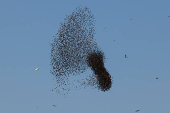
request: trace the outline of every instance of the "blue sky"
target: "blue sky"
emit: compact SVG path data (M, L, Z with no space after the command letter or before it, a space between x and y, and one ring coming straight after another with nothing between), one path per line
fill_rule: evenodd
M170 0L88 0L18 0L0 0L0 49L1 53L0 64L0 113L83 113L133 113L135 110L140 109L139 113L161 113L169 111L170 99L170 92L169 88L170 84L170 62L169 58L170 54L170 18L166 18L170 15ZM50 43L52 43L53 37L60 27L60 22L62 22L66 16L72 13L80 5L89 7L93 14L96 20L95 29L96 31L95 40L105 53L107 59L105 66L113 78L113 86L109 92L102 92L95 89L89 88L77 90L71 90L67 96L59 95L52 91L54 87L55 81L53 81L53 76L50 72L50 52L51 50ZM80 76L85 76L91 73L91 70L86 70L88 71ZM125 53L128 57L126 60L124 57ZM40 70L35 71L36 66ZM58 107L53 107L52 105L56 105ZM108 27L105 29L102 27Z

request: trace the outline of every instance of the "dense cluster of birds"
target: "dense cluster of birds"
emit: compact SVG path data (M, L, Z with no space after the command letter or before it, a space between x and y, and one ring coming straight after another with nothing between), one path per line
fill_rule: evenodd
M107 70L104 65L105 58L104 53L99 47L95 41L94 38L95 31L94 28L94 15L90 13L92 12L86 7L84 8L80 6L71 14L64 19L64 22L60 23L60 27L57 34L54 36L54 40L52 44L51 45L52 49L51 50L51 63L50 63L52 67L51 72L54 76L56 80L55 88L58 93L60 93L62 88L63 91L69 91L70 89L71 84L74 85L76 81L73 77L74 76L80 75L80 73L84 73L90 67L93 72L92 76L88 76L91 78L89 80L87 76L85 79L77 80L77 82L81 84L81 86L87 84L85 85L97 86L97 88L104 92L110 90L110 89L112 85L112 81L111 76ZM126 54L125 53L125 58L128 58ZM77 89L78 86L73 87ZM108 27L102 27L105 29ZM39 68L35 68L36 71ZM58 106L54 105L52 106L56 107ZM139 110L134 111L137 112L141 110ZM167 18L170 17L169 15ZM158 79L158 77L155 78Z
M94 72L97 78L98 82L98 84L101 90L104 91L109 90L111 87L112 83L110 74L109 74L104 65L103 56L105 54L100 51L99 51L97 52L96 52L89 54L87 58L88 58L87 61L89 67L91 67L91 68Z
M74 76L79 75L82 73L86 71L89 67L93 70L94 74L93 75L95 76L90 76L89 75L90 79L85 79L81 82L81 86L83 84L95 86L102 91L106 91L110 89L112 84L111 77L108 71L105 69L104 64L104 54L97 44L94 39L95 30L94 29L94 21L95 23L94 17L89 8L80 6L71 14L68 16L66 16L65 21L61 23L60 29L59 29L57 34L54 37L54 41L51 45L52 49L51 50L51 65L52 67L51 72L54 76L56 79L57 83L55 88L58 92L62 91L58 88L69 91L71 89L70 88L66 86L70 86L71 82L70 81L74 78L70 76ZM74 84L74 82L71 83Z

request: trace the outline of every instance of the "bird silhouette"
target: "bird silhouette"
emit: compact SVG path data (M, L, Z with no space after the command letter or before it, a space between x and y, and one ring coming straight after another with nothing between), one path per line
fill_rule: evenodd
M139 110L134 111L137 112L141 110Z
M137 112L141 110L139 110L134 111Z
M52 106L57 107L56 105L52 105Z

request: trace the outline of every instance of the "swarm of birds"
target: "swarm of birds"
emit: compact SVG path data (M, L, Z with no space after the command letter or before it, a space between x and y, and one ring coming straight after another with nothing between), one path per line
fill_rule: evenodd
M110 74L109 74L104 66L103 57L104 52L103 54L100 50L99 52L96 52L89 54L87 58L88 58L87 61L89 67L91 67L91 68L94 72L97 78L99 86L102 91L106 91L111 88L112 83Z
M70 90L70 88L65 88L65 86L70 86L70 83L68 78L71 75L75 76L86 71L89 67L93 70L95 76L89 78L91 79L85 79L88 81L83 81L83 84L87 83L88 84L92 84L92 86L97 85L97 87L103 91L109 90L111 86L111 77L107 71L104 66L104 62L102 58L104 58L104 54L98 46L94 39L95 30L94 29L94 21L95 23L94 17L89 8L85 7L86 8L79 6L81 7L76 8L76 11L73 11L73 13L65 18L65 21L62 23L58 32L54 37L54 41L51 45L52 49L51 50L51 65L52 67L51 72L54 76L56 78L58 86L57 85L55 89L56 89L60 92L58 87L59 87L63 86L62 90Z

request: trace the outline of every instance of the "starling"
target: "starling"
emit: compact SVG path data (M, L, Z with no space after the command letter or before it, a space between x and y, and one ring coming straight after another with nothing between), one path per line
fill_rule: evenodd
M54 37L54 41L51 45L52 49L51 50L51 63L50 63L52 67L51 72L55 77L57 81L58 85L57 87L64 87L64 89L69 91L70 89L65 88L66 86L71 84L68 78L72 75L74 76L79 75L84 72L89 68L94 72L96 81L98 81L96 83L101 90L104 91L109 90L111 86L111 77L110 75L104 66L104 54L97 44L94 40L94 33L95 35L94 25L95 19L94 21L94 16L89 9L90 8L84 7L77 7L75 11L64 19L65 21L61 23L60 28L57 33ZM92 83L87 82L88 84ZM95 82L91 84L95 84Z
M95 52L91 54L89 54L87 61L89 67L91 67L91 68L94 72L97 78L99 87L102 91L106 91L110 89L112 84L111 80L111 76L110 75L107 71L105 67L104 68L103 55L103 54L105 54L100 51L96 52Z
M52 106L56 107L58 106L54 105Z
M134 111L137 112L141 110L139 110Z

